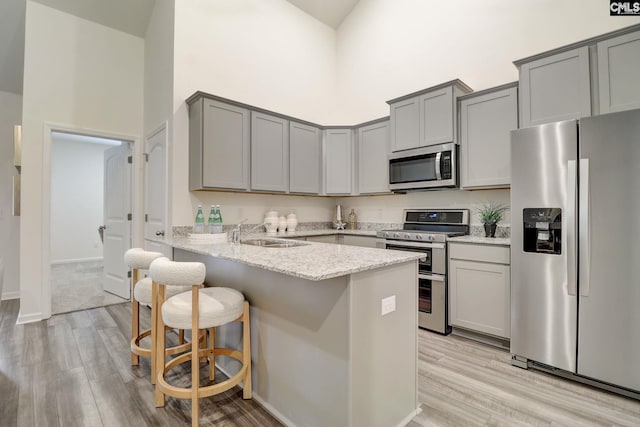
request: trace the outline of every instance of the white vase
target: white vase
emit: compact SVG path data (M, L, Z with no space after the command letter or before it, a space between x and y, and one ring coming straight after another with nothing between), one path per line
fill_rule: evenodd
M264 219L265 226L267 234L268 233L275 233L277 232L278 224L279 221L277 216L266 216Z
M278 232L282 233L286 231L287 227L287 219L283 216L282 215L279 219L278 226Z
M296 217L295 216L291 217L291 215L289 215L286 222L287 224L287 232L294 232L297 226L298 222Z

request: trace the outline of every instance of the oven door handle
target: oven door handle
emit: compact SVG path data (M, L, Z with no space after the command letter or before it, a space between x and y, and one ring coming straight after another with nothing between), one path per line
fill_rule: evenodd
M445 243L416 243L409 241L393 240L389 240L385 239L384 242L386 244L400 247L404 246L413 248L434 249L445 249Z
M444 282L445 280L445 276L432 274L418 274L418 278L420 279L424 279L439 282Z

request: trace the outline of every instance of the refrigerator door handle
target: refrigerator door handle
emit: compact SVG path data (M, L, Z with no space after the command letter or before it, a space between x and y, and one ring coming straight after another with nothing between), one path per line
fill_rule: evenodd
M573 160L568 161L567 176L567 188L566 231L566 242L567 264L566 275L567 273L567 293L571 296L576 296L577 292L576 267L576 244L575 240L576 236L576 200L577 178L577 162Z
M589 297L590 279L590 265L591 261L590 242L590 197L589 174L589 159L580 159L579 170L579 228L580 232L579 243L580 260L579 264L580 286L580 296L585 297Z

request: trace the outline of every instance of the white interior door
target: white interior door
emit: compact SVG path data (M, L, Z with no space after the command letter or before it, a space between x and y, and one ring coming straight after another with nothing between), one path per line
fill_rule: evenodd
M130 222L127 217L130 212L130 168L127 160L130 153L129 144L122 145L105 150L104 159L104 243L103 247L104 265L103 282L104 290L126 299L130 299L130 284L127 274L128 269L125 265L123 260L125 251L130 247Z
M146 155L144 190L145 208L145 216L144 235L145 239L153 239L157 236L163 236L165 232L166 222L166 148L167 130L166 125L164 125L147 137L146 144Z

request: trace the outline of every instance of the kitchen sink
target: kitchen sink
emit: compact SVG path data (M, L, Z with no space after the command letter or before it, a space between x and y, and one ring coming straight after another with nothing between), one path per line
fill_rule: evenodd
M252 239L243 241L240 243L255 246L259 246L267 248L285 248L303 246L310 245L307 243L296 241L290 241L270 239Z

